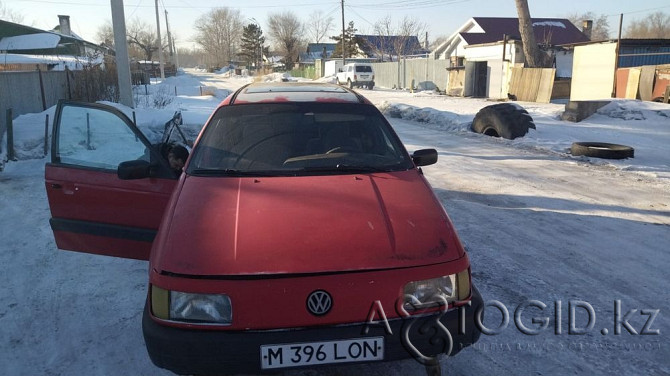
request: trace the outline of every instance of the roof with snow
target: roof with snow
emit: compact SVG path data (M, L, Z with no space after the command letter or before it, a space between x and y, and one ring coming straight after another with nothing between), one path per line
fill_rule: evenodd
M336 47L336 43L309 43L307 47L306 52L300 54L300 62L304 63L307 62L313 62L318 59L330 58L334 52ZM323 56L324 48L325 50L325 56Z
M94 50L102 50L102 47L93 43L84 40L75 34L70 35L66 35L50 30L43 30L28 26L2 20L0 20L0 51L12 52L15 51L24 54L57 55L68 55L81 56L85 55L87 51Z
M589 41L588 37L581 32L572 22L567 19L549 18L531 18L536 41L538 44L547 45L560 45L585 42ZM503 40L505 34L510 39L521 40L519 29L519 18L473 17L472 19L484 32L461 32L460 35L467 44L471 45L493 43L498 42Z

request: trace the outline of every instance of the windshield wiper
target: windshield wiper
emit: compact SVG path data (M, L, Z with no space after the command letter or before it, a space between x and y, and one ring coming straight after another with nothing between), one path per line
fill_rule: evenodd
M224 169L196 169L191 172L192 175L203 176L220 176L243 177L250 177L271 176L275 176L286 175L280 171L273 171L251 170Z
M388 168L383 168L371 166L352 165L344 164L338 164L334 166L322 166L306 167L300 170L306 172L331 172L338 173L336 172L355 173L365 173L384 172L388 172L392 170Z

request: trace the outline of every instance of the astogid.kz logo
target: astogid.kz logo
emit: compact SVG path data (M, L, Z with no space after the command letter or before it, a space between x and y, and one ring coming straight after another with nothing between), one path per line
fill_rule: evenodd
M580 300L568 300L566 305L560 299L548 305L538 300L528 300L510 309L499 300L489 300L474 309L470 308L470 303L450 309L446 301L431 310L418 308L408 311L400 298L396 303L395 308L402 322L399 332L401 343L411 355L422 364L430 364L436 361L436 356L426 356L421 349L430 348L430 354L449 356L454 349L455 344L459 344L459 349L471 345L478 348L476 343L479 333L489 336L500 335L512 325L524 335L536 336L542 333L552 333L548 330L553 320L553 335L584 335L593 331L597 323L596 309L590 303ZM660 313L660 309L645 309L631 308L624 310L621 300L615 300L611 320L605 320L607 324L599 331L602 336L627 334L634 335L660 335L660 329L654 328L654 323ZM573 340L566 342L551 342L529 341L527 345L515 344L507 344L505 348L520 350L527 349L549 348L557 350L620 349L632 348L633 344L586 343ZM382 325L387 335L393 335L393 330L380 301L375 301L370 308L363 334L368 334L371 325ZM660 344L636 344L641 349L652 350L660 347ZM451 323L451 332L445 322ZM484 317L488 317L485 323ZM457 330L453 329L456 324Z

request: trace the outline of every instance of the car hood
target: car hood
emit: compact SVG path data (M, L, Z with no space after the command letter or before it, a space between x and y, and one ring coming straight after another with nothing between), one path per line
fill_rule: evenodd
M151 266L159 272L200 276L258 274L311 273L369 269L384 269L434 264L459 258L464 252L448 217L426 181L416 169L394 173L324 176L247 178L186 176L173 197L152 250Z

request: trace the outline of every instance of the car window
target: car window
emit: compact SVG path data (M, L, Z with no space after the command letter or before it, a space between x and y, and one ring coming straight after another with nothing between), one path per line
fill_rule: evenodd
M135 135L125 122L114 114L101 109L86 107L64 106L61 113L57 144L57 152L60 162L73 165L105 169L116 170L119 164L124 161L141 158L145 153L145 145Z
M360 66L356 66L356 72L371 73L372 71L372 67L370 66L364 66L358 65Z
M356 170L393 171L410 169L413 165L402 145L382 115L373 107L361 104L325 103L296 103L290 104L251 104L223 107L218 110L203 132L203 136L193 152L193 157L188 167L188 173L241 172L262 175L307 175L311 174L349 172ZM348 172L343 166L352 167Z

